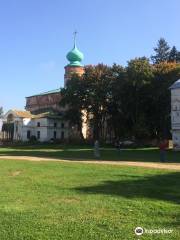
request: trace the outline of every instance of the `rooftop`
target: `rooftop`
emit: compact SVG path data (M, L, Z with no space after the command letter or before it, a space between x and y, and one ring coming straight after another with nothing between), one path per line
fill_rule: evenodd
M11 110L15 113L17 117L24 118L30 118L34 119L45 118L62 118L62 114L54 112L48 111L50 112L45 112L38 114L32 114L31 112L27 111L19 110L15 109Z
M173 84L171 85L170 89L176 89L180 88L180 79L178 80Z
M45 118L57 118L55 119L60 118L62 118L62 115L56 113L50 112L45 112L40 114L34 115L36 114L32 115L33 120L34 119Z
M45 92L44 92L30 96L26 97L27 98L38 96L40 96L52 94L59 93L60 92L60 88L53 90Z
M14 109L12 110L18 117L25 118L31 118L32 116L32 114L28 111L26 111Z

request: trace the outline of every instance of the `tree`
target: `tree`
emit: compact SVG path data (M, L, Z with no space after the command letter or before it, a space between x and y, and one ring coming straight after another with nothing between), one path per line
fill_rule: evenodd
M170 125L171 121L170 117L171 105L170 91L169 88L180 76L180 65L174 62L162 62L153 66L155 67L153 67L154 76L149 87L149 94L147 100L146 106L147 106L146 110L146 114L148 117L147 125L151 133L151 137L159 138L160 137L170 137Z
M138 139L164 137L168 137L170 133L170 93L169 88L173 82L177 80L180 76L180 65L176 62L161 61L155 64L150 64L149 59L145 57L131 59L126 68L116 64L111 67L103 64L99 64L95 66L86 66L83 76L74 75L71 80L67 82L67 87L61 90L62 100L61 105L66 106L65 117L71 124L77 126L82 137L82 119L86 111L88 118L88 122L93 133L94 140L101 139L106 140L109 135L117 139L130 137L134 136Z
M129 120L131 123L132 134L136 137L143 137L141 136L145 134L145 118L144 109L145 105L144 104L146 97L145 93L146 91L145 90L150 83L153 76L153 70L152 66L149 62L149 59L143 57L141 58L136 58L128 62L127 70L128 82L128 89L126 102L127 108L127 112Z
M160 38L158 42L157 47L154 48L154 50L156 54L152 56L151 55L151 59L155 65L156 64L157 64L161 62L168 61L169 59L170 48L168 44L164 38Z
M110 81L108 85L108 92L107 113L107 124L109 133L116 139L119 139L124 137L128 135L129 129L129 122L127 116L127 110L126 105L128 93L126 92L128 91L127 86L127 76L125 68L119 65L115 64L111 67Z
M67 82L67 86L65 88L61 89L61 94L62 98L60 102L60 106L64 107L64 119L69 121L69 124L72 126L77 126L77 129L80 135L80 138L83 139L82 126L83 123L82 123L84 104L84 87L83 82L79 76L77 75L73 75L71 79Z
M0 107L0 117L2 117L3 113L3 107Z
M180 51L178 51L177 58L177 62L180 63Z
M109 97L108 91L110 82L111 74L110 67L107 66L107 65L99 64L95 66L89 66L85 68L85 72L83 76L83 81L86 85L86 96L85 101L86 99L85 109L86 109L89 116L91 116L91 123L93 130L93 134L94 140L98 140L102 135L104 131L103 130L107 115L107 107L109 99L110 95Z
M178 59L179 57L179 53L175 46L173 46L169 54L169 58L168 61L171 62L178 62L180 59Z
M79 131L82 129L82 123L83 113L86 112L89 117L89 121L91 126L93 130L93 136L94 140L98 140L99 138L103 138L104 129L107 113L107 108L110 96L108 92L109 90L110 78L111 74L110 67L102 64L98 64L97 66L86 66L85 71L82 77L75 76L68 82L67 87L61 90L62 100L60 104L67 107L65 113L66 118L73 124L77 124Z

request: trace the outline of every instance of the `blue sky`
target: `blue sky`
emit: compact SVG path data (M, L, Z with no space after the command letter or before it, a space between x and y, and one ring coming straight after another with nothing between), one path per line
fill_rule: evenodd
M140 56L145 56L149 57L153 52L153 48L160 37L164 37L171 46L175 44L180 51L180 34L179 30L180 16L179 12L180 6L180 0L151 0L147 1L143 0L50 0L8 0L6 1L0 0L0 84L1 88L0 99L0 106L2 105L5 111L12 108L23 109L25 105L25 96L29 96L37 93L54 89L63 86L64 67L67 63L66 54L72 47L73 43L73 39L72 34L75 29L78 31L77 42L78 47L85 54L84 64L96 64L100 62L107 64L111 64L115 62L119 64L125 65L129 59Z

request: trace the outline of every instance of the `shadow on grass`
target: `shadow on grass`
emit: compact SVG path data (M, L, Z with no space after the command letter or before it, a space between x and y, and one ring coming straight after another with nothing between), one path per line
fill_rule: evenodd
M87 159L91 159L93 158L93 154L92 150L83 150L79 151L73 150L59 150L54 151L50 150L45 151L41 150L18 150L12 151L6 150L4 151L0 151L0 156L21 156L38 157L49 158L62 159L67 160L65 159L72 160L81 159L83 160Z
M38 145L32 146L9 147L9 148L4 147L0 148L0 156L28 156L48 158L64 159L79 160L87 160L92 159L96 160L93 155L93 148L90 146L78 146L48 145L43 146ZM98 160L121 161L129 161L152 162L160 162L159 149L130 149L118 151L118 150L110 148L101 148L100 152L102 157ZM172 163L180 162L180 152L174 152L170 150L167 153L167 162Z
M144 177L138 177L138 179L134 179L114 181L106 181L101 184L92 186L87 186L76 188L77 191L88 194L101 194L114 196L119 196L131 199L134 198L147 198L160 200L174 202L172 203L180 204L180 175L179 171L174 173L164 174L152 176Z

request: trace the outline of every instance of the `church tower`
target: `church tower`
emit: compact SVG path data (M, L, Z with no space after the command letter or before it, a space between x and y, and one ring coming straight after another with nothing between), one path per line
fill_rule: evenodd
M84 68L81 62L83 60L84 56L82 52L80 51L79 50L76 45L76 36L77 32L75 32L74 35L74 46L72 50L66 55L66 57L69 62L69 64L65 66L64 82L64 86L66 86L67 81L70 79L71 79L72 74L76 73L77 74L81 76L84 72Z

